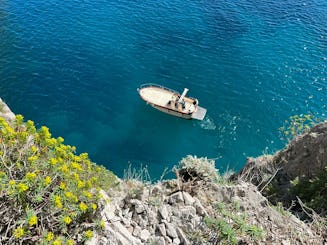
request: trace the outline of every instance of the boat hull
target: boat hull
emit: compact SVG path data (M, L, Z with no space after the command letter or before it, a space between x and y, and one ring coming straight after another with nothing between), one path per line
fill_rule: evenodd
M169 114L173 116L175 116L190 120L192 119L192 114L187 114L183 113L167 108L163 107L153 104L149 103L152 107L162 112Z

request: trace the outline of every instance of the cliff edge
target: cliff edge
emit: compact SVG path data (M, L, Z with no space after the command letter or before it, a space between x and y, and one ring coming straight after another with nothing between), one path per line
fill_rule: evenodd
M310 178L320 175L318 170L325 167L325 126L317 126L307 135L302 136L274 156L265 156L249 160L244 169L232 177L220 174L215 167L215 162L206 158L191 156L184 157L172 171L176 174L176 179L164 180L153 183L142 179L142 174L131 175L124 179L119 179L108 171L90 162L86 154L76 155L74 147L64 145L62 138L53 139L46 126L37 131L31 121L24 124L22 116L15 116L4 103L0 101L0 117L5 118L1 122L0 138L2 143L0 163L0 204L3 208L0 213L3 217L0 222L0 243L21 244L32 244L40 242L47 244L235 244L322 244L326 242L325 231L317 229L309 223L304 222L278 202L274 202L264 191L274 180L281 186L288 186L290 181L300 175L306 174ZM318 169L305 168L309 162ZM286 200L284 193L279 196L280 200Z

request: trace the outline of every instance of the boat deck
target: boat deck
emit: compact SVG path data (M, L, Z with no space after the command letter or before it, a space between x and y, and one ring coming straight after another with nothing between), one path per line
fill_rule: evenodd
M140 94L144 100L156 104L160 106L166 106L167 104L172 98L174 94L172 91L163 90L163 89L156 87L147 87L149 88L144 88L140 90Z
M155 105L180 111L184 113L191 113L195 110L195 106L193 104L193 99L186 97L184 99L185 105L184 103L184 108L178 105L176 109L176 107L174 101L177 101L178 99L179 94L178 94L173 91L164 89L160 87L151 86L149 87L141 88L139 91L140 95L143 99L149 103L155 104Z

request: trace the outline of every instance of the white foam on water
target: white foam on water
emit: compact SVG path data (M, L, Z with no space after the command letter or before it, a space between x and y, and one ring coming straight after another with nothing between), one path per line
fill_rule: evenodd
M206 116L200 123L201 128L207 130L215 130L216 128L216 126L213 120L213 119L208 116Z

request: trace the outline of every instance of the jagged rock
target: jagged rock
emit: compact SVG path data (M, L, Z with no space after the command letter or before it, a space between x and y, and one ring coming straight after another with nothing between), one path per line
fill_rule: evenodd
M122 222L127 228L131 226L131 220L127 218L122 218L122 220L121 218Z
M173 244L175 244L179 245L180 243L180 239L178 237L173 239Z
M152 239L152 244L161 245L166 245L166 243L164 237L156 237Z
M0 113L0 117L2 117L7 121L9 122L14 120L15 119L15 115L10 109L5 102L4 103L0 97L0 109L1 107Z
M178 236L180 240L183 245L189 245L190 243L186 237L184 233L180 228L176 228L176 231Z
M145 211L145 207L143 202L137 199L131 199L130 202L130 204L134 205L135 209L135 212L138 214L143 213Z
M170 237L166 236L165 235L164 239L167 245L168 244L172 244L172 239Z
M291 245L291 242L288 240L284 240L283 242L282 240L282 245Z
M181 191L177 192L173 194L169 197L169 203L172 205L176 205L178 203L184 202L183 196L181 192L179 192Z
M161 215L162 219L167 220L168 220L169 214L168 210L166 206L167 205L163 205L159 210L159 214Z
M175 227L170 223L166 223L165 226L166 224L166 232L169 237L173 238L173 239L178 237Z
M142 230L139 236L140 238L143 242L147 240L150 236L151 235L149 231L145 229L143 230Z
M185 205L192 205L195 201L193 197L187 192L183 192L183 197Z
M146 211L148 219L149 224L152 225L156 224L157 222L157 214L154 210L150 209L147 209Z
M161 223L156 225L156 229L161 236L166 236L166 231L165 224Z
M140 227L144 229L145 228L146 228L148 224L148 220L147 216L141 217L140 215L139 218L140 218L138 223Z
M130 209L128 207L122 210L122 214L123 216L127 216L130 211Z
M180 217L184 219L193 219L193 218L196 214L196 209L192 206L186 206L178 210L178 212L179 216L177 217Z
M195 226L194 223L195 223L193 219L192 222L190 222L185 225L185 229L189 231L192 231L193 230Z
M135 225L132 235L138 237L139 237L142 229L140 228L142 227L136 226Z
M196 200L194 204L197 214L199 214L201 216L205 216L207 215L207 211L206 210L203 206L199 200Z

